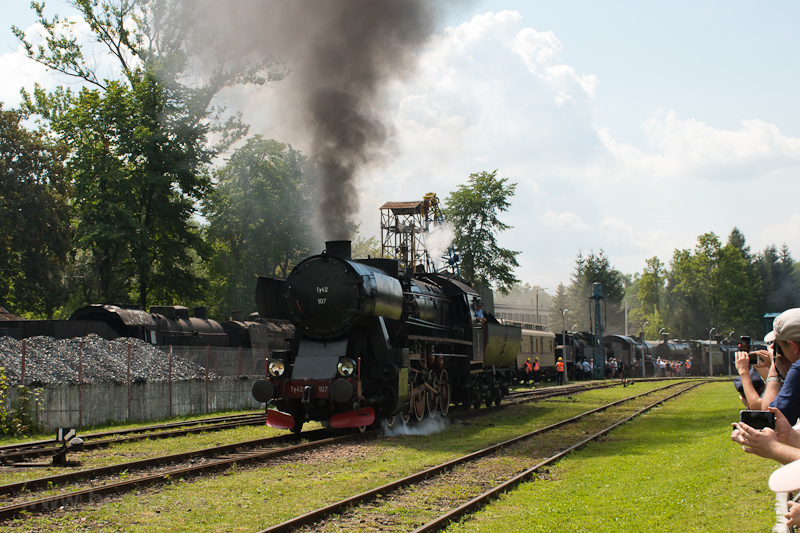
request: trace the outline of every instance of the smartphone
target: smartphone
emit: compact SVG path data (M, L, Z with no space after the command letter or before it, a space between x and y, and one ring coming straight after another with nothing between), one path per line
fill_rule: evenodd
M739 349L740 351L749 352L750 352L751 346L751 337L749 336L743 336L740 338Z
M749 352L751 351L751 336L743 336L740 338L739 349L740 351ZM749 362L751 365L759 363L759 359L757 355L751 353L749 357Z
M774 430L775 426L775 416L771 411L751 410L742 410L740 413L740 421L756 429L770 428Z

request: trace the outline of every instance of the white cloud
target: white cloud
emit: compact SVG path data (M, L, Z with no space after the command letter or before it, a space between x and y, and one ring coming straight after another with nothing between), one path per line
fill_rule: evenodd
M569 212L559 213L549 211L544 213L539 217L539 221L545 225L552 228L582 230L589 230L593 228L591 226L583 222L577 214Z

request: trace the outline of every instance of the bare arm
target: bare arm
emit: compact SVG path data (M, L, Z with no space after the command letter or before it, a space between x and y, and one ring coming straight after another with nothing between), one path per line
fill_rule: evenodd
M736 367L741 379L743 394L743 398L746 404L749 409L762 410L763 408L762 399L758 392L755 390L750 373L749 352L740 351L735 354Z
M778 395L782 386L782 383L778 381L769 381L769 378L779 378L780 376L777 367L779 357L773 358L768 373L765 391L762 397L762 410L766 410L769 405L773 402Z

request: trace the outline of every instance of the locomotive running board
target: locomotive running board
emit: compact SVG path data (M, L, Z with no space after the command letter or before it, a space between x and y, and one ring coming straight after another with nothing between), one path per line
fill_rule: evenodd
M373 408L369 407L365 407L360 409L336 414L331 417L330 422L331 427L338 428L356 428L371 425L375 420L375 412Z
M272 409L267 409L266 412L267 416L266 425L273 428L280 429L291 429L295 426L295 421L292 415Z

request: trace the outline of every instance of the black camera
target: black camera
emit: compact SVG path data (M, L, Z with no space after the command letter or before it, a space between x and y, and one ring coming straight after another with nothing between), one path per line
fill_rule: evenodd
M740 413L740 422L744 423L755 429L762 429L766 428L775 429L775 416L771 411L751 410L742 410Z

